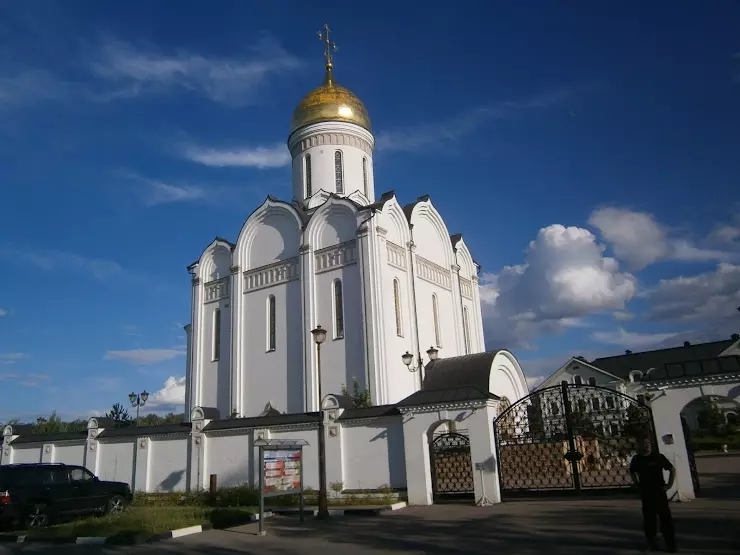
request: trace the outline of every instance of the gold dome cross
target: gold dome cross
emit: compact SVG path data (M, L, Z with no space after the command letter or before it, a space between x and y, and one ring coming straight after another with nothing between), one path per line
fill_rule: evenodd
M332 53L338 51L338 47L330 38L330 29L328 24L324 24L323 29L317 32L317 34L320 40L325 43L325 55L326 65L331 68L332 65Z

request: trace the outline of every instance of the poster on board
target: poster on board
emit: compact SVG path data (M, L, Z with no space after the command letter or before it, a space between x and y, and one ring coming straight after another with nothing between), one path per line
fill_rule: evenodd
M264 495L287 494L293 492L299 492L301 488L302 456L302 449L291 449L281 450L265 449L264 454Z

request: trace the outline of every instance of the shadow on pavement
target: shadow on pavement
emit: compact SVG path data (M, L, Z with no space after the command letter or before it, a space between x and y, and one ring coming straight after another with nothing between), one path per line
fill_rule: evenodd
M302 525L296 517L277 517L268 521L268 537L254 536L257 525L244 526L225 531L215 531L153 545L122 548L89 548L53 549L54 555L93 553L150 555L175 553L182 555L205 553L212 555L249 555L326 554L328 550L335 554L426 553L435 555L509 552L523 555L538 554L604 554L633 553L643 547L639 501L590 500L579 502L573 500L566 502L520 502L483 508L449 505L411 508L378 517L343 517L324 522L308 518ZM740 532L740 502L716 500L710 503L700 502L672 505L681 552L699 555L736 555ZM28 550L28 554L51 552L47 550Z

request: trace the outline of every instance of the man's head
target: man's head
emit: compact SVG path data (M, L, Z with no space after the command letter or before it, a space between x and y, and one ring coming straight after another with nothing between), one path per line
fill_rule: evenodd
M652 440L649 438L643 438L638 441L638 454L646 456L652 453L653 444L652 446Z

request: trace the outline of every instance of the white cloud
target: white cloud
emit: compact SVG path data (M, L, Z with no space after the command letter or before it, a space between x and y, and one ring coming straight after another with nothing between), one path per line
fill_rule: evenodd
M206 148L194 146L188 146L183 149L183 154L185 158L197 163L212 167L252 167L260 169L268 169L282 167L291 164L291 157L286 145L282 144L276 144L269 146L247 147L228 149Z
M740 266L721 262L714 271L699 274L694 276L660 280L656 287L645 293L651 304L648 318L658 321L686 322L697 323L704 325L717 325L727 329L736 326L740 315L737 310L740 305Z
M418 151L444 143L456 142L466 135L485 125L491 120L506 119L528 111L544 109L563 102L572 96L572 91L564 89L536 96L520 101L506 101L490 106L481 107L461 114L454 118L443 122L422 123L417 125L380 132L376 136L376 146L378 150L411 152Z
M103 44L99 59L93 64L93 71L100 77L119 86L113 90L106 93L109 98L131 97L152 92L162 92L175 88L190 91L216 102L234 106L240 106L254 103L269 78L301 68L300 60L287 52L276 40L263 35L250 49L249 56L245 58L225 58L209 57L185 51L168 54L160 51L154 46L136 46L119 41L110 40Z
M34 373L0 373L0 382L11 382L26 387L36 387L42 382L46 382L50 380L50 376L44 374ZM2 360L0 358L0 364L2 364Z
M185 402L185 388L186 376L179 377L169 376L165 382L162 388L150 396L150 400L149 404L153 406L172 405L181 409Z
M28 358L29 354L18 352L14 352L10 353L0 353L0 365L7 365L14 364L18 361L23 359Z
M615 345L637 350L645 350L653 346L667 341L673 339L682 332L660 333L640 333L628 332L621 327L614 331L601 331L592 333L591 338L596 341L611 345Z
M42 101L56 100L69 94L73 86L60 81L51 73L41 70L24 70L12 75L0 76L0 108L11 108L23 104L31 104Z
M651 213L639 212L618 208L610 207L596 210L591 214L588 223L599 230L603 238L612 247L615 257L627 263L634 270L638 270L660 260L703 261L722 261L734 259L738 253L699 247L687 239L672 237L669 229L657 221Z
M151 364L173 359L177 357L185 355L185 351L178 349L135 349L133 350L127 350L109 351L105 354L104 359L109 360L121 360L132 364L143 365Z
M0 259L15 261L24 261L44 270L48 271L65 270L87 274L99 280L105 280L127 278L134 278L133 274L126 272L122 266L114 261L98 258L88 257L69 252L57 250L40 250L27 247L14 247L6 245L0 247Z
M558 332L575 323L584 326L582 318L607 310L623 309L625 305L635 294L637 280L630 273L620 272L616 260L603 256L604 247L598 244L594 235L585 229L554 224L540 230L537 238L527 247L525 264L505 267L500 273L482 275L481 297L484 315L484 324L490 347L530 347L529 341L538 334Z
M1 307L0 308L0 317L4 317L4 316L8 315L9 311L8 310Z

